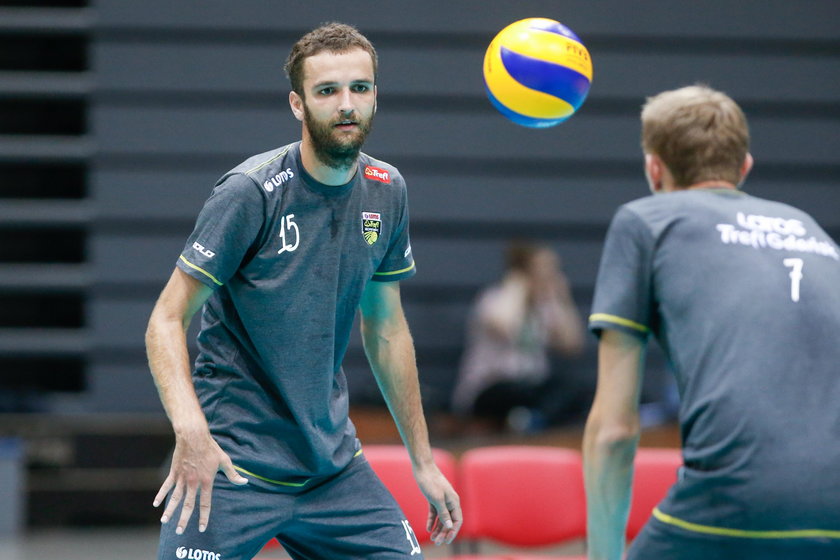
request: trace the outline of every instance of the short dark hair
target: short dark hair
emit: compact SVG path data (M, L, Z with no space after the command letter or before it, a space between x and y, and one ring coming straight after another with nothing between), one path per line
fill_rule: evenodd
M301 37L292 47L285 64L284 69L291 83L292 90L303 97L304 65L305 59L324 51L336 53L343 53L355 48L359 48L369 53L373 64L374 78L377 72L378 60L376 52L371 42L354 27L343 23L331 22L322 25Z

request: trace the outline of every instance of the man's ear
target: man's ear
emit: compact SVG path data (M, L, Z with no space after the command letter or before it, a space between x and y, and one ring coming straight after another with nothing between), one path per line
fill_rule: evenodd
M289 92L289 103L292 111L296 119L302 122L304 119L304 100L300 95L293 91Z
M662 178L663 176L664 165L660 158L654 154L646 153L645 156L645 173L651 192L656 193L663 192Z
M748 152L742 165L740 171L740 180L739 185L743 183L748 175L752 168L754 163L754 159L752 155Z

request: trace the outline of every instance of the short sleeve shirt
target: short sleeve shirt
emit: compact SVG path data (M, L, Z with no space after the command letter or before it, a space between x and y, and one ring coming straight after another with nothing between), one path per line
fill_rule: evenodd
M840 447L837 443L840 406L840 378L840 248L810 216L795 208L728 189L703 189L648 196L619 208L608 231L597 282L589 328L620 330L643 338L654 333L672 364L681 397L680 417L686 473L661 507L665 513L696 524L744 530L840 529Z
M291 489L304 488L320 477L332 475L350 462L358 447L353 426L348 417L348 394L341 365L364 286L370 281L398 281L415 274L408 227L409 216L405 183L396 168L361 153L356 175L342 187L319 184L301 167L299 142L249 159L222 177L202 209L177 265L185 272L215 290L203 310L194 378L195 386L213 434L241 471L269 484Z

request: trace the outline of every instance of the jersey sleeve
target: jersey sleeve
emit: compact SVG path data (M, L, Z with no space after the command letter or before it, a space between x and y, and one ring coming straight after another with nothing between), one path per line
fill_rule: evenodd
M178 267L186 273L214 289L225 284L236 272L257 238L264 223L264 200L258 188L247 176L235 174L227 177L215 187L198 216L194 230L189 237L177 263Z
M605 329L619 330L644 339L651 333L653 299L652 290L652 265L653 237L648 227L636 213L626 207L621 207L613 218L608 231L597 277L592 313L589 318L589 327L597 336Z
M373 275L372 280L384 282L403 280L414 276L416 269L409 236L409 213L406 190L403 185L402 194L402 208L400 214L400 220L391 237L388 249L378 268Z

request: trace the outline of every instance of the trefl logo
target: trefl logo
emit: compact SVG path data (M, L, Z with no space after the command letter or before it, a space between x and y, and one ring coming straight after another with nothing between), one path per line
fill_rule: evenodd
M176 551L176 556L178 559L195 560L221 560L221 555L210 551L188 548L181 546Z
M378 181L387 184L391 182L389 173L387 170L372 166L369 165L364 168L364 174L366 178Z

